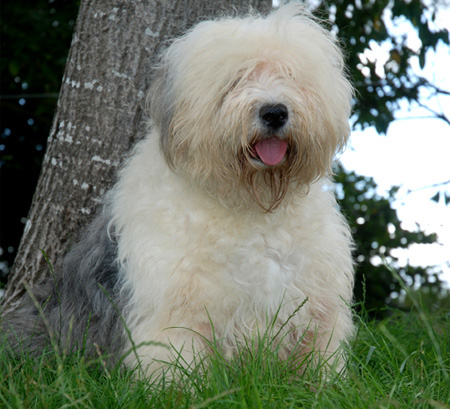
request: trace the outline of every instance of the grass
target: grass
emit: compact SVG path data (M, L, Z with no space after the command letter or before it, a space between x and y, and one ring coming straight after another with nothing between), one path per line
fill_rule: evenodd
M75 354L64 356L49 350L38 359L27 356L11 359L5 346L0 348L0 407L11 408L228 408L450 408L450 313L431 316L421 311L414 313L393 313L391 317L380 322L367 322L360 320L358 332L349 354L346 376L334 376L325 382L316 370L310 369L302 376L296 376L289 362L281 362L273 355L254 345L246 345L232 361L222 357L218 351L200 365L210 368L204 372L194 372L180 382L137 380L132 370L106 369L101 358L94 359Z

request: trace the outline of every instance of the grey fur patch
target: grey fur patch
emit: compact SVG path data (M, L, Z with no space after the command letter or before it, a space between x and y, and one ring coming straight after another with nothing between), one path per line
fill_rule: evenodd
M124 330L120 316L123 306L127 301L120 290L121 286L118 274L117 245L114 240L114 232L108 233L109 214L106 207L104 212L95 218L84 233L80 241L65 257L62 272L56 272L54 277L50 277L42 284L32 289L33 297L28 294L23 295L20 307L4 316L1 325L2 332L6 334L7 340L14 350L24 349L37 354L50 344L50 336L64 350L83 349L89 355L95 355L98 349L112 355L112 361L116 360L124 345ZM39 311L43 311L44 319Z
M175 109L175 98L173 94L172 84L172 80L170 77L168 64L166 61L166 64L156 69L154 80L150 89L147 101L149 105L150 116L154 125L156 126L160 134L160 147L169 165L173 166L170 153L170 145L171 125Z

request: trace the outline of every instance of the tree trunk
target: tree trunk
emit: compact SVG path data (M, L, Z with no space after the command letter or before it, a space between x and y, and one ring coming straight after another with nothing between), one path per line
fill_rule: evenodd
M116 172L130 148L142 135L145 130L144 104L146 93L151 77L151 67L156 61L156 56L165 40L180 34L197 21L224 14L248 12L252 8L258 10L270 9L270 0L141 0L115 1L103 0L86 0L81 2L76 28L69 55L41 173L19 249L9 280L3 304L4 310L15 307L24 290L23 282L31 286L39 280L44 279L51 273L42 251L48 256L55 268L59 268L62 256L73 243L74 234L89 221L106 192L114 182Z

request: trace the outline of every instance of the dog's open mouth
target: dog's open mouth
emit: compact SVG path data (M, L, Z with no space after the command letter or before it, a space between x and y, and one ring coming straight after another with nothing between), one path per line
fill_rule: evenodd
M262 139L255 143L252 147L252 158L258 160L267 166L276 166L282 162L286 154L288 147L287 141L279 139L276 137L270 137L272 138Z

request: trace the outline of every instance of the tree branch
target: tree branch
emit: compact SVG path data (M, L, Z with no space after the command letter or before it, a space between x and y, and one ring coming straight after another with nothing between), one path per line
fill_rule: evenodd
M420 83L419 81L419 85L424 86L426 86L434 89L436 92L437 93L445 95L450 95L450 91L443 89L432 83L427 79L424 77L418 76Z
M427 110L433 114L433 116L444 121L445 122L449 125L450 125L450 118L449 118L442 112L440 113L432 109L426 105L419 101L417 101L418 105L423 108Z

